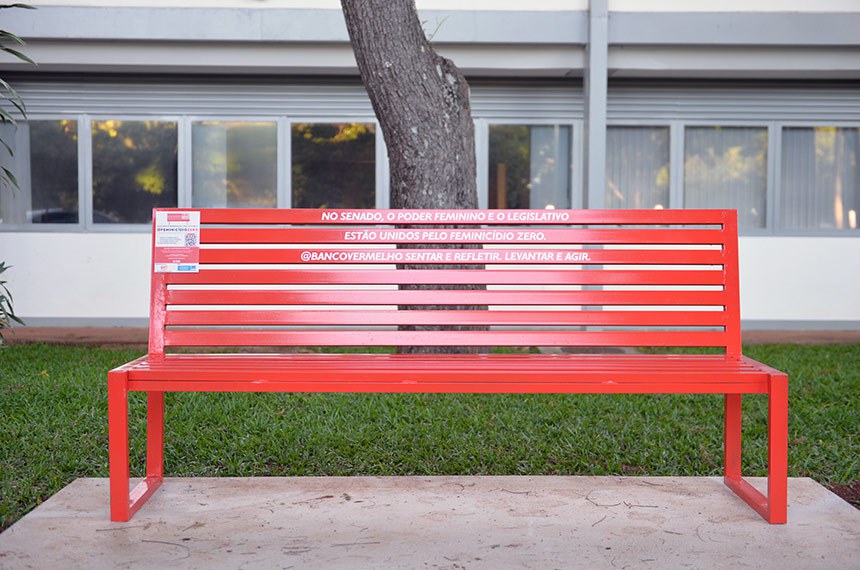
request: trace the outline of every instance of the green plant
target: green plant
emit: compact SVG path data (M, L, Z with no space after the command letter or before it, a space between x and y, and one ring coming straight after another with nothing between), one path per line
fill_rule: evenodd
M20 113L22 118L26 118L26 108L22 98L8 82L0 77L0 96ZM18 181L12 172L6 167L0 167L0 186L4 187L19 188ZM22 61L36 65L32 59L23 53L5 43L0 43L0 51L7 53ZM14 33L4 30L0 30L0 42L11 42L20 46L26 45L24 41ZM17 125L17 120L10 111L0 106L0 123L5 124ZM0 9L18 8L25 9L34 9L31 5L19 3L0 4ZM13 153L11 146L4 140L0 139L2 145L11 157Z
M7 328L13 321L23 325L25 322L15 315L12 303L12 296L5 284L7 281L0 279L0 344L2 344L3 338L3 329ZM0 275L10 268L4 262L0 262Z
M25 324L14 312L12 296L5 284L6 280L0 280L0 345L3 340L3 329L9 327L12 321L21 324ZM31 58L14 48L7 45L8 41L18 45L25 45L24 41L14 33L4 30L0 31L0 51L7 53L22 61L36 65ZM0 97L14 107L20 114L22 118L26 119L26 108L22 98L8 82L0 77ZM10 188L14 190L19 188L18 180L8 168L0 166L0 188ZM12 112L0 105L0 124L10 124L16 127L17 121ZM0 4L0 9L16 8L27 9L34 9L31 5L19 3ZM0 143L12 158L13 150L9 143L0 138ZM9 268L4 261L0 263L0 275Z

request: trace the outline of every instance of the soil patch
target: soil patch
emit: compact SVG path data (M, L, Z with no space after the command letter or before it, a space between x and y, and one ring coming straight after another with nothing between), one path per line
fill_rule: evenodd
M860 479L846 485L832 484L825 485L829 490L856 508L860 510Z

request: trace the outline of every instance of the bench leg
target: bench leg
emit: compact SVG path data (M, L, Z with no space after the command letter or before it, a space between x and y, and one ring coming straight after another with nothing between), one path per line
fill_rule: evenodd
M787 376L771 376L770 381L770 388L768 408L768 477L769 519L770 523L787 523L787 490L788 474L787 470L788 456L788 380Z
M147 392L147 440L146 473L147 478L152 477L163 478L164 427L164 392Z
M725 394L725 418L724 416L725 427L724 440L725 468L724 477L731 479L741 479L742 428L742 394Z
M787 376L773 376L769 382L768 407L768 496L764 495L747 482L742 476L741 468L742 460L742 394L726 394L725 399L725 484L771 524L784 524L787 519L787 408L788 399Z
M128 442L129 438L128 419L128 395L126 374L119 372L108 372L108 410L109 432L110 498L110 517L112 521L124 522L130 519L129 504L129 449Z
M109 454L110 470L110 517L113 522L127 522L160 485L163 479L163 393L148 394L147 421L147 462L145 478L130 492L128 391L126 372L111 372L108 375Z

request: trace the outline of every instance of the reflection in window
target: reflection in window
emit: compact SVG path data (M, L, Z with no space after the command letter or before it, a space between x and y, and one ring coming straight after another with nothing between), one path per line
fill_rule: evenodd
M547 125L489 125L489 204L491 208L534 209L551 207L568 209L571 205L571 146L572 130L571 126Z
M226 122L207 121L192 123L192 203L194 207L275 207L277 203L276 185L277 157L277 130L275 122Z
M34 223L78 223L78 176L77 121L61 120L59 121L34 121L29 124L30 138L30 188L32 200L32 208L28 218Z
M607 128L607 138L606 177L607 185L604 204L606 208L649 209L669 207L669 191L670 135L668 127L640 127L612 126Z
M782 136L781 185L781 212L779 224L782 229L803 230L856 230L858 226L857 218L860 213L860 128L817 127L813 128L784 128Z
M292 170L292 206L300 208L373 208L375 204L376 169L375 158L375 125L366 123L303 123L292 125L291 136Z
M2 192L0 198L0 210L3 223L23 224L28 223L78 223L78 141L77 122L73 120L45 120L20 124L18 128L22 129L24 149L15 149L16 156L21 153L18 158L26 158L29 151L29 165L25 160L16 162L30 174L23 173L14 165L3 165L17 175L21 187L15 191ZM13 129L9 129L9 137L4 131L2 140L12 142Z
M722 208L737 209L740 228L765 228L767 175L767 128L718 127L689 127L685 129L684 190L684 207L689 208Z
M102 120L92 122L93 151L93 223L147 223L151 221L151 209L157 207L177 207L177 123L167 121L136 121Z

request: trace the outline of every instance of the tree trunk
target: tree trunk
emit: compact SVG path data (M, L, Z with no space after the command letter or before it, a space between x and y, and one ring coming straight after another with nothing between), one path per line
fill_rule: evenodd
M473 123L471 113L468 83L453 62L436 54L426 37L419 20L414 0L340 0L360 74L380 124L388 150L392 207L408 209L477 209L476 166ZM475 347L426 347L405 346L397 348L400 353L450 352L475 352ZM404 327L400 330L462 330L470 327ZM402 309L432 309L438 307L419 307L403 306ZM403 266L404 270L425 268L420 266ZM485 288L481 286L459 286L463 289ZM458 307L473 310L487 307ZM425 289L440 287L420 286Z
M422 30L413 0L341 0L347 26L360 73L378 119L387 145L390 164L391 203L393 208L424 208L433 209L477 208L474 127L471 115L468 84L460 71L451 61L436 54Z

